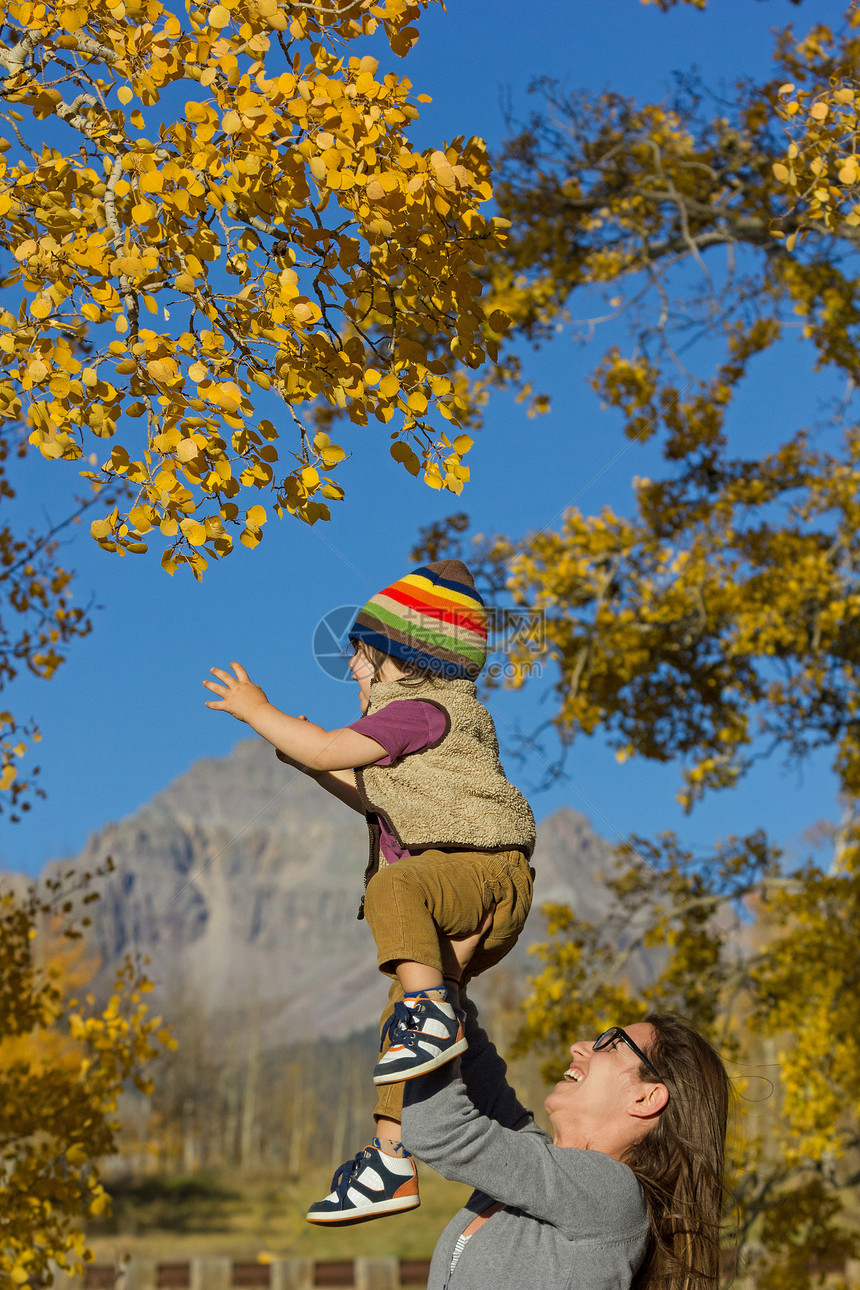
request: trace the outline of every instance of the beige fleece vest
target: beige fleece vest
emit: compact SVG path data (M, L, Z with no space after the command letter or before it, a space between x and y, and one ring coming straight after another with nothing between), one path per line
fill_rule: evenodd
M470 850L505 850L519 848L530 856L535 842L535 827L531 809L522 794L507 780L499 760L498 741L491 716L477 698L475 684L466 678L449 681L413 683L377 682L371 687L369 713L376 713L394 701L418 699L431 702L447 715L447 731L438 742L422 752L406 756L387 767L368 765L356 771L356 783L366 810L384 818L402 846L411 851L436 847ZM376 859L371 838L371 868Z

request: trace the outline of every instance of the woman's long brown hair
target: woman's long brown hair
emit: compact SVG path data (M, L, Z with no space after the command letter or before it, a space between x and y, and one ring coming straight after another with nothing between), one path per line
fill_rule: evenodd
M649 1212L651 1235L645 1260L633 1283L636 1290L713 1290L720 1282L720 1240L726 1130L729 1100L729 1081L722 1060L711 1044L677 1013L651 1013L645 1020L654 1028L655 1040L646 1052L649 1060L664 1078L670 1099L647 1135L624 1155L624 1161L635 1173L643 1189ZM654 1075L643 1065L639 1069L642 1080L653 1083Z

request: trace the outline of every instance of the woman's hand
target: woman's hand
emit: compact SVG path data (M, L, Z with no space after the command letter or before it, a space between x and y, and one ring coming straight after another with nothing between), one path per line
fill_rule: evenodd
M209 680L203 682L204 686L218 696L217 700L206 701L207 708L225 711L244 722L252 723L253 716L261 708L268 705L268 700L264 691L251 681L243 667L236 662L230 663L236 676L217 668L210 669L212 675L218 678L219 684Z

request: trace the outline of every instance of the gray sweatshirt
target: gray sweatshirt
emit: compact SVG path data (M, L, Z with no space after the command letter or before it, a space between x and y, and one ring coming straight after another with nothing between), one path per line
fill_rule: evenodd
M462 1059L462 1078L455 1063L406 1083L401 1134L408 1149L447 1178L471 1184L476 1190L438 1238L426 1290L556 1290L627 1290L645 1254L649 1227L644 1196L630 1168L601 1152L555 1147L518 1100L505 1080L506 1066L477 1022L475 1007L465 1001L469 1047ZM472 1220L496 1200L504 1205L469 1239L450 1277L451 1258L457 1239Z

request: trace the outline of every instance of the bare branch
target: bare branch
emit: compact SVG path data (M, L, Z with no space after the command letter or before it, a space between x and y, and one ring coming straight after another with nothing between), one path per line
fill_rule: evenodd
M56 535L75 522L88 510L97 503L104 505L106 499L102 494L94 492L92 496L87 499L73 512L63 520L53 526L44 534L38 538L26 553L14 564L0 571L0 583L4 582L15 574L50 544Z
M17 44L7 49L0 49L0 63L13 75L21 71L32 55L39 43L39 35L34 32L27 32Z

